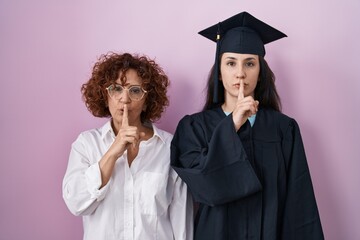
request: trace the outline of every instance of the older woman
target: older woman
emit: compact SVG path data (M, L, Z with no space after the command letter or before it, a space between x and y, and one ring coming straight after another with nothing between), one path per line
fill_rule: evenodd
M192 224L193 220L192 205L192 200L184 183L170 167L170 143L172 139L171 134L157 128L152 122L160 118L163 111L168 104L168 99L166 95L169 80L160 67L153 61L144 56L111 53L102 56L93 68L92 76L82 87L83 98L89 111L96 117L112 117L102 127L81 133L72 146L67 170L63 182L63 197L69 209L73 214L83 216L84 236L85 240L140 239L192 239Z

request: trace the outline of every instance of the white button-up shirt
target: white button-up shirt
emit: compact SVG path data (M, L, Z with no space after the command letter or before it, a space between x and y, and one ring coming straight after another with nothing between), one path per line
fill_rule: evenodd
M129 168L126 151L116 162L111 179L103 188L99 189L101 185L101 173L98 163L114 141L115 137L110 121L102 127L81 133L72 146L66 173L63 180L63 197L70 211L75 215L83 215L84 240L150 240L193 239L193 204L192 199L187 190L187 186L170 166L170 143L172 139L172 135L152 125L154 132L153 137L146 141L141 141L138 155Z

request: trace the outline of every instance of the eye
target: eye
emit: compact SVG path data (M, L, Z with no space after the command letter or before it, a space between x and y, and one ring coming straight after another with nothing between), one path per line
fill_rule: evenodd
M231 66L232 67L236 65L236 62L233 61L230 61L226 62L226 64L227 66Z
M141 88L137 86L134 86L129 89L130 93L135 94L141 94L142 93L142 89Z
M250 62L246 62L245 65L245 66L250 67L256 66L254 65L256 64L252 61L248 61Z
M123 91L123 87L120 85L114 85L109 89L117 92L122 92Z

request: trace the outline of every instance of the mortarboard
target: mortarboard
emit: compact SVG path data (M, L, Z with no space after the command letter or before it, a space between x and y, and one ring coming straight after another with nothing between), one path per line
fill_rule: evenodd
M230 52L246 54L253 54L265 57L265 49L263 45L287 36L283 33L263 22L246 12L242 12L225 20L205 29L199 32L199 34L217 43L215 60L214 71L214 97L213 102L218 103L218 96L219 58L220 55L225 52Z

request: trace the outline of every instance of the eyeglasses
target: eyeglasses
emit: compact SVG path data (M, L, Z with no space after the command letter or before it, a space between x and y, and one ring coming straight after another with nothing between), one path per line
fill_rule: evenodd
M106 88L110 97L115 100L119 100L121 96L124 92L124 90L128 91L129 97L130 99L134 101L138 101L142 99L147 92L146 90L145 90L140 86L135 85L128 88L126 88L118 84L113 84Z

